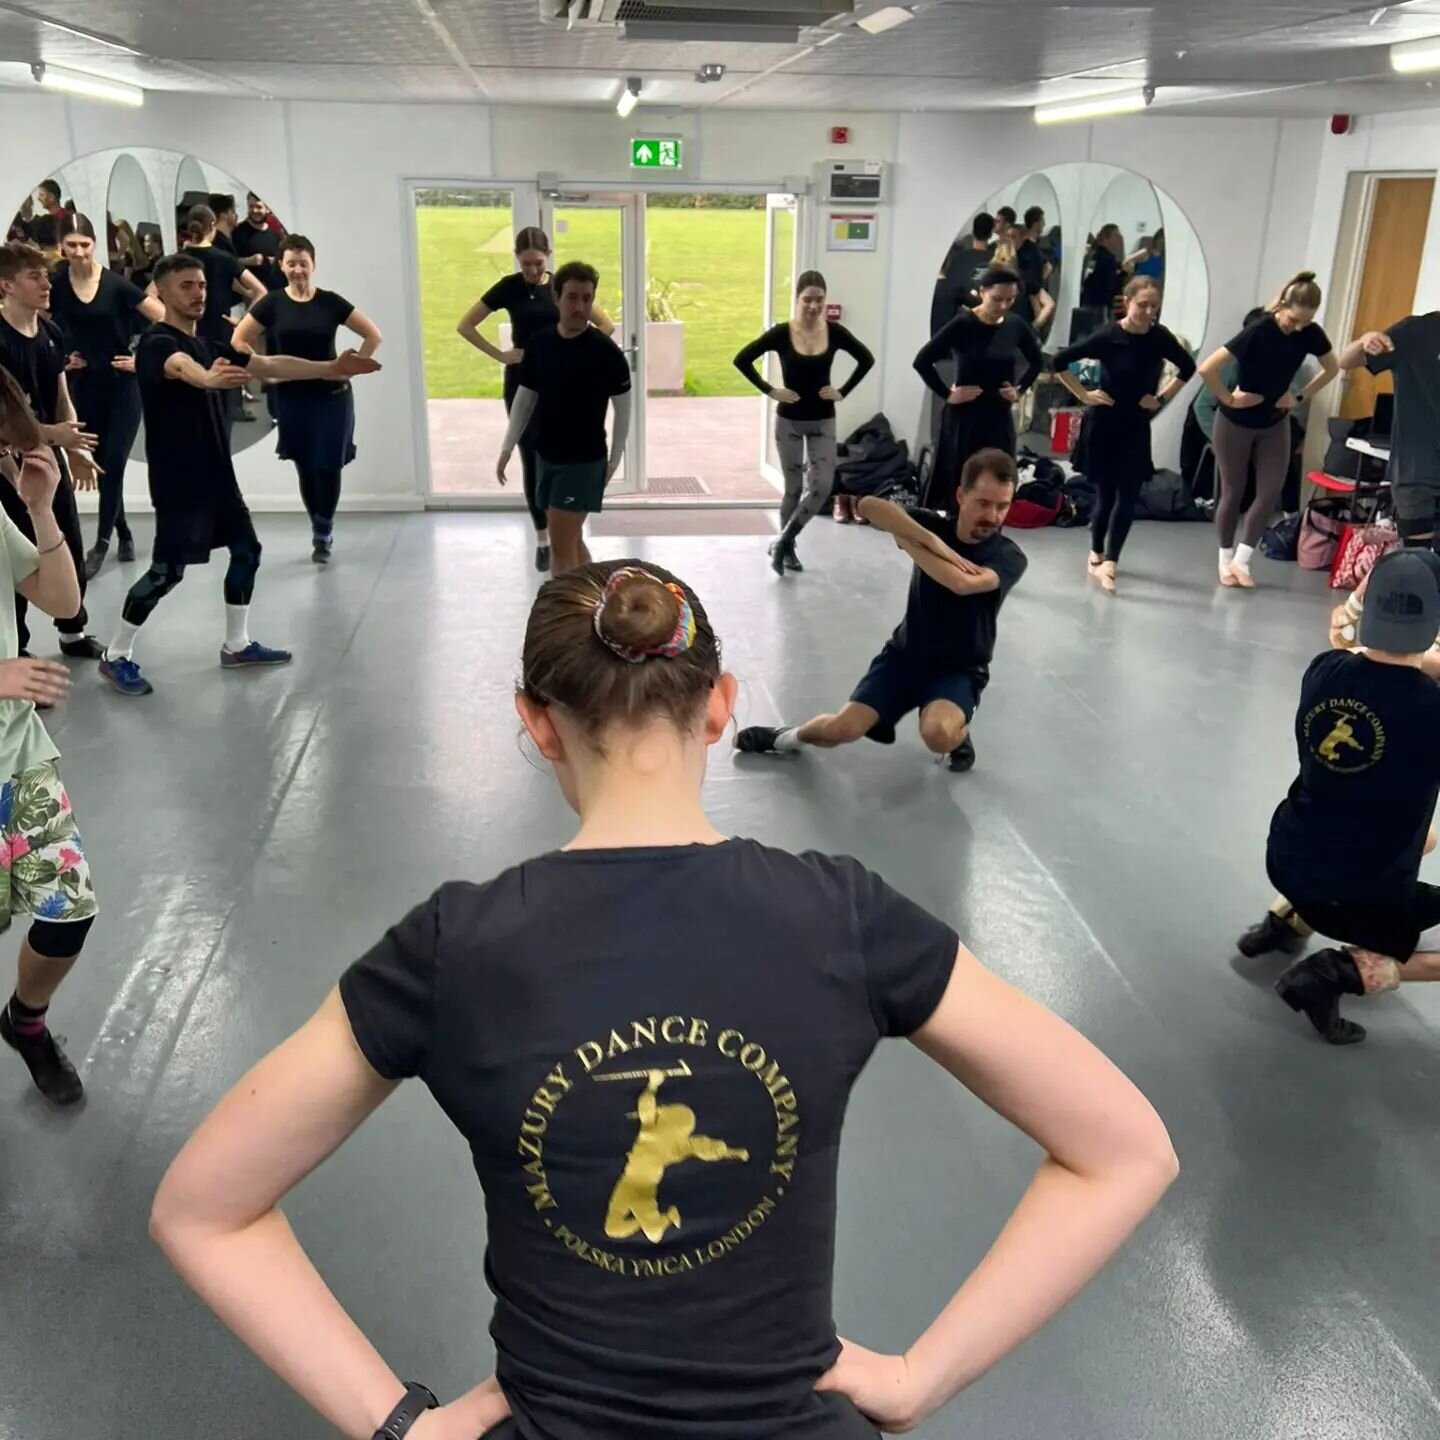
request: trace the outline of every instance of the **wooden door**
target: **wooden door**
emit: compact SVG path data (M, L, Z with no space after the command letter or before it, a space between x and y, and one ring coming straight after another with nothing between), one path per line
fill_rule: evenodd
M1412 311L1435 182L1433 178L1379 178L1376 185L1359 294L1350 340L1372 330L1385 330ZM1375 377L1362 368L1352 372L1339 414L1345 418L1359 418L1373 414L1376 393L1388 393L1393 387L1390 375Z

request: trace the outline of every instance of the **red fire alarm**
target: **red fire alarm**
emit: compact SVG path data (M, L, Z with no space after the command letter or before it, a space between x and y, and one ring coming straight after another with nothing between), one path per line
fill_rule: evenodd
M1333 135L1342 136L1350 133L1353 128L1353 117L1345 114L1333 114L1330 121L1330 130Z
M826 306L826 316L827 322L838 323L843 319L843 306L838 303L828 303Z
M834 126L829 129L829 143L836 146L848 144L849 138L849 126Z

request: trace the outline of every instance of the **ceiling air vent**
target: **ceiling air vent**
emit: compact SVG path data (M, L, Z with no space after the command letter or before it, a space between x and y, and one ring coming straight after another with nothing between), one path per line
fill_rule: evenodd
M541 20L579 28L618 29L623 39L673 42L796 43L802 31L853 14L854 0L663 0L663 4L639 0L540 0Z

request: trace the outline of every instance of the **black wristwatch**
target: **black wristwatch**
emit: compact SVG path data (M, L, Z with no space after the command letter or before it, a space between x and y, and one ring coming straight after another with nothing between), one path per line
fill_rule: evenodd
M374 1433L371 1440L403 1440L419 1416L428 1410L438 1408L439 1403L435 1395L425 1386L416 1382L407 1382L405 1395L386 1420Z

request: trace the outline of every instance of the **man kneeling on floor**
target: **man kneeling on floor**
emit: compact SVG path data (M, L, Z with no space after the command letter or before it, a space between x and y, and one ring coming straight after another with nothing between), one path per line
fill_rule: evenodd
M1440 923L1440 888L1418 880L1422 856L1432 845L1431 822L1440 793L1440 687L1422 671L1422 661L1440 632L1440 588L1428 556L1401 550L1385 557L1373 570L1357 634L1362 651L1329 651L1314 660L1305 674L1295 728L1301 772L1271 820L1266 869L1300 926L1343 943L1300 959L1277 981L1277 992L1332 1044L1353 1044L1366 1036L1362 1027L1339 1016L1339 998L1397 988L1399 982L1440 980L1440 954L1415 952L1422 932ZM1356 837L1337 862L1337 836Z
M897 547L915 563L904 618L842 709L794 727L749 727L738 734L735 748L744 753L787 753L809 746L831 748L867 738L886 745L895 742L897 723L912 710L919 710L920 737L930 751L948 758L951 771L968 772L976 758L969 727L988 679L1000 605L1026 569L1027 559L1018 546L1000 532L1017 484L1015 462L1006 452L994 448L979 450L964 463L953 516L924 510L908 511L889 501L868 497L859 502L860 517L893 536Z

